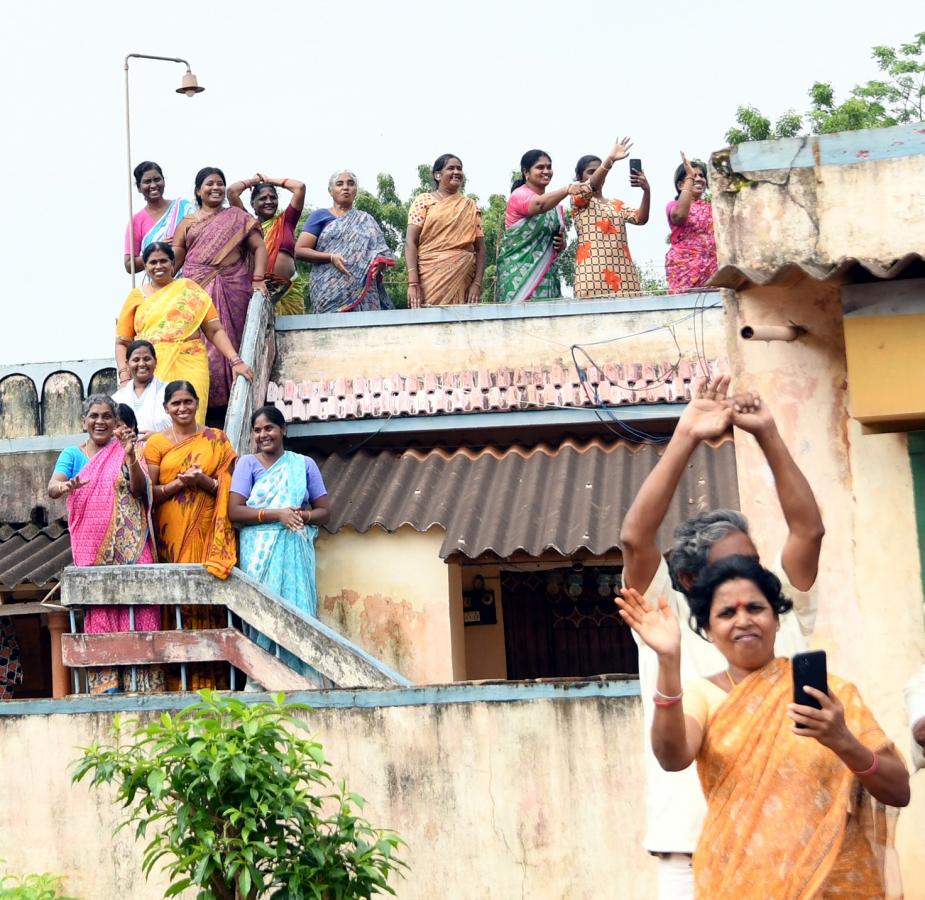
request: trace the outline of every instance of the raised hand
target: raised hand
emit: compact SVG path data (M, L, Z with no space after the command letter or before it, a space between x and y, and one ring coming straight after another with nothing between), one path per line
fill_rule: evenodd
M619 161L627 157L634 142L628 137L623 137L614 144L609 155L611 160L615 162Z
M642 188L644 192L650 192L650 186L646 176L642 171L631 171L630 176L630 182L631 186Z
M757 391L747 391L733 395L732 401L733 414L732 421L733 425L751 434L757 434L773 427L775 423L773 416L768 406L762 401Z
M565 232L561 230L553 237L553 248L557 254L564 251L567 245Z
M684 151L681 151L680 153L682 161L685 171L685 177L693 180L695 176L694 170L692 166L685 155Z
M699 378L692 386L692 398L679 420L677 428L699 441L719 438L732 424L733 416L732 403L727 397L730 380L729 376L718 376L708 380Z
M632 588L623 588L615 600L621 617L657 655L670 656L680 654L681 637L680 628L677 616L669 606L664 597L659 598L657 609L653 608L642 596L639 592Z
M133 462L135 458L135 451L137 440L135 433L125 425L119 427L115 430L114 435L119 442L125 454L126 458L129 462Z

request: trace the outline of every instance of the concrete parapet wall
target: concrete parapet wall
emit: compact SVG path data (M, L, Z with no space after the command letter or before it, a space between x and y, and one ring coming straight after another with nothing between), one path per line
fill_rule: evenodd
M409 875L393 883L401 900L512 898L588 900L654 897L654 861L640 847L643 822L642 720L635 682L580 682L473 686L468 685L361 692L327 691L290 695L316 708L306 717L333 764L333 773L368 800L364 813L372 823L397 830L408 843ZM68 893L83 900L156 900L167 886L156 868L148 884L140 874L141 849L126 830L110 838L120 812L107 792L70 784L69 763L93 740L108 740L114 710L144 704L151 710L180 705L179 697L46 702L48 710L79 709L75 714L0 716L4 763L0 773L0 795L11 814L0 818L0 841L9 871L51 871L66 875Z

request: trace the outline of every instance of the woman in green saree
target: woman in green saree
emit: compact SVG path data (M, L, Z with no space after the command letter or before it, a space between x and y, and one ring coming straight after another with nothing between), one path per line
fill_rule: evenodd
M556 298L562 295L558 275L552 272L553 263L565 245L566 220L564 211L558 204L568 196L586 196L592 192L587 183L572 183L566 187L546 192L553 175L550 155L535 148L524 154L520 164L521 177L514 181L506 210L505 225L497 267L497 301L507 303Z

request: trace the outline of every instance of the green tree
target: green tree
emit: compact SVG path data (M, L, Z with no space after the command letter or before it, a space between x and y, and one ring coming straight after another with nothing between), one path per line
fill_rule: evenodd
M389 875L406 867L396 854L403 843L396 834L374 828L356 814L365 801L332 780L321 744L298 731L308 727L295 713L309 707L286 703L282 693L270 703L249 704L202 689L199 700L172 717L168 712L145 724L137 719L114 722L115 746L90 745L75 765L74 782L90 775L92 786L114 783L126 813L119 827L134 826L136 839L146 840L142 866L146 877L162 858L171 880L165 899L196 886L200 900L254 900L258 898L337 900L395 892L388 884Z
M74 898L66 897L64 893L63 879L55 875L45 873L41 874L30 874L21 876L8 874L0 877L0 900L74 900Z
M874 46L872 55L881 76L855 87L847 100L837 102L833 86L827 82L815 82L809 90L810 107L803 117L789 109L771 128L770 120L752 106L739 106L736 113L737 125L726 131L726 139L731 145L745 141L796 136L808 128L810 133L819 134L890 126L920 121L925 117L925 31L915 35L914 40L898 47Z

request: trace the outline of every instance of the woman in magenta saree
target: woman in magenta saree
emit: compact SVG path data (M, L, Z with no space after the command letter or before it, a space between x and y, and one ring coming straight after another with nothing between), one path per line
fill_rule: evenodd
M221 170L208 166L197 174L195 184L196 201L200 208L197 212L184 218L174 234L173 245L177 268L183 267L184 276L198 283L210 295L219 315L220 321L236 352L240 349L250 298L256 290L267 295L265 279L267 255L259 222L238 207L223 207L225 199L225 179ZM208 407L227 407L233 380L230 364L210 344L208 350L210 380Z
M76 566L126 565L156 562L150 518L150 487L144 464L136 453L136 434L118 422L114 403L108 395L96 394L87 398L84 409L84 428L89 437L82 446L67 447L59 456L47 491L53 499L66 497L72 557ZM130 671L124 667L97 667L86 670L90 693L105 694L131 689L146 691L164 689L163 669L158 666L138 666L133 685ZM98 606L87 610L84 626L87 633L128 632L132 626L132 615L128 606ZM134 611L134 631L160 631L160 609L155 606L135 606Z

